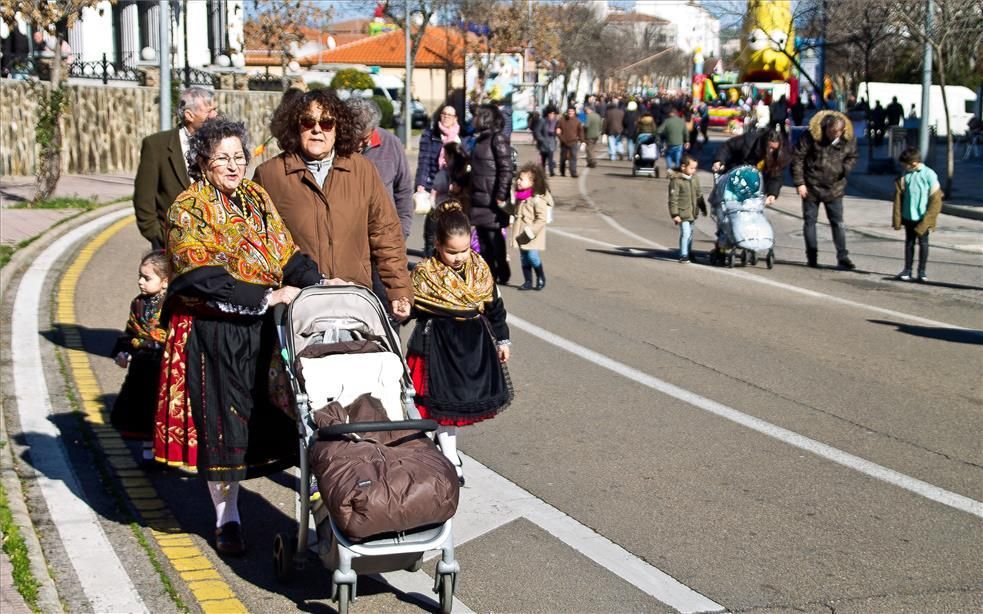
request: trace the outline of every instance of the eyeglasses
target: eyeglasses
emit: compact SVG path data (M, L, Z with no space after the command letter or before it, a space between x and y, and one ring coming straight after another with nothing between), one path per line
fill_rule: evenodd
M439 115L442 117L449 117L454 118L456 117L456 113L451 113L443 112Z
M243 167L247 165L246 157L242 154L240 154L230 158L230 157L223 155L214 157L208 160L211 167L227 167L233 162L237 167Z
M305 116L300 119L300 125L305 130L312 130L317 125L319 125L322 131L327 132L333 130L336 124L336 120L330 117L317 120L309 116Z

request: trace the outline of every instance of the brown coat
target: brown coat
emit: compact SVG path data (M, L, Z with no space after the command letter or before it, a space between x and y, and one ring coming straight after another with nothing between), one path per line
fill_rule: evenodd
M316 262L321 273L330 277L336 277L372 288L371 266L375 264L390 300L402 297L413 299L413 290L407 266L406 248L399 219L374 165L360 154L344 157L336 157L322 190L297 154L283 153L257 167L253 180L265 188L297 245Z
M924 216L915 227L915 231L918 236L924 235L925 232L935 229L937 218L941 211L943 202L943 193L941 189L936 189L929 197L929 201L927 209ZM893 207L892 225L895 230L900 230L902 226L902 210L904 195L904 177L903 175L895 181L895 193Z

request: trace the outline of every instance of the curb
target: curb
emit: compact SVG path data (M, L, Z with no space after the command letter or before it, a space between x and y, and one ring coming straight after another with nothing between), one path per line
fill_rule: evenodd
M0 480L7 495L7 499L13 520L20 533L28 552L30 561L30 572L39 584L37 604L38 610L42 612L64 612L54 581L50 574L44 555L25 501L21 482L16 469L11 441L7 433L4 417L4 407L0 399L0 440L6 443L0 450ZM14 596L12 600L17 600L24 604L23 598L12 583L9 589ZM6 553L0 551L0 556L7 558Z
M6 429L5 416L6 408L0 398L0 439L8 443L0 449L0 478L7 493L12 516L25 542L31 561L31 573L39 583L38 607L41 612L64 612L54 581L49 572L44 554L26 503L12 448ZM18 279L43 249L54 240L70 231L74 226L127 207L132 207L132 203L118 203L101 207L66 219L35 237L29 245L16 251L9 262L0 272L0 303L6 304L8 288L13 280ZM64 223L72 220L75 224Z

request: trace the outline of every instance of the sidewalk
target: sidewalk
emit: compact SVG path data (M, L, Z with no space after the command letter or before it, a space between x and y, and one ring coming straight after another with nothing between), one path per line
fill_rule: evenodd
M24 241L38 236L59 222L78 213L79 209L42 209L12 208L30 199L33 195L35 182L33 177L8 176L0 178L0 245L16 245ZM133 177L102 175L94 176L72 175L63 175L53 196L58 197L75 197L88 198L101 204L132 195L133 189Z

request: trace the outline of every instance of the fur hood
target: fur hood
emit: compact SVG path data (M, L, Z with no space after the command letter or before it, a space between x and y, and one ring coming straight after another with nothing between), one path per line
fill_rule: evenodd
M808 128L814 140L819 143L822 139L822 135L821 122L826 116L833 115L838 117L844 121L845 127L843 138L845 140L850 140L854 139L854 133L852 123L848 117L844 113L833 110L824 110L818 112L809 122Z

